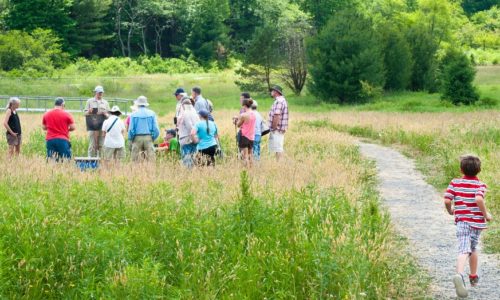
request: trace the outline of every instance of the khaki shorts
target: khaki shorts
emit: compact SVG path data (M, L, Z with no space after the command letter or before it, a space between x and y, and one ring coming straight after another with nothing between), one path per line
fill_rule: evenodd
M17 146L21 145L22 141L22 135L20 134L16 136L10 135L12 134L7 133L6 136L8 145L11 146Z
M269 151L272 153L280 153L284 152L284 133L280 133L280 132L275 131L270 133L269 142Z
M104 147L104 160L123 160L125 157L125 149L124 147L120 148L112 148Z

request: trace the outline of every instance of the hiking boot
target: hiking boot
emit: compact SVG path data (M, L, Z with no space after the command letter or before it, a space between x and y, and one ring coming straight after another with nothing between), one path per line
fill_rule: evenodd
M465 298L468 296L468 292L465 286L465 282L462 274L457 274L452 277L452 278L456 291L458 297L461 298Z
M469 275L469 278L471 286L474 287L478 285L479 280L479 276L475 275Z

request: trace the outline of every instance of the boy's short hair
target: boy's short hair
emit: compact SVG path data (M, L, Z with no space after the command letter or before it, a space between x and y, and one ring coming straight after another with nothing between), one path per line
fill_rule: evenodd
M164 131L166 132L166 133L171 135L175 138L177 134L176 135L176 130L174 129L168 129Z
M460 167L464 175L469 176L476 176L481 170L481 161L478 157L474 155L468 154L469 155L464 155L460 157Z

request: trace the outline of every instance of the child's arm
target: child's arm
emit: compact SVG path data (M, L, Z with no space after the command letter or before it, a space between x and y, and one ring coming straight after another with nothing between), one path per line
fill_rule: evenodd
M492 217L487 211L483 196L477 195L475 199L476 199L476 202L486 221L491 221L492 219Z
M454 214L454 211L452 207L452 202L449 198L445 198L444 201L445 206L449 214L452 215Z

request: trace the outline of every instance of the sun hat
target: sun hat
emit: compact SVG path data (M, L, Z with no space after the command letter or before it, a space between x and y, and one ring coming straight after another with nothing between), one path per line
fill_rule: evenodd
M95 93L104 93L104 89L103 87L99 85L100 86L96 86L94 90Z
M148 97L143 96L139 96L134 102L135 105L138 106L149 106L149 104L147 98Z
M283 92L283 91L282 87L278 85L274 85L270 90L271 91L276 91L282 95L284 95Z
M175 91L174 96L179 96L177 95L181 94L185 93L185 90L182 88L179 88Z
M65 102L63 98L61 97L57 97L59 98L56 98L55 102L55 106L62 106Z
M207 110L203 109L201 109L198 113L201 117L206 118L208 118L209 114L209 112Z
M112 107L109 112L112 113L119 113L120 116L122 113L119 107L115 105L115 106Z

